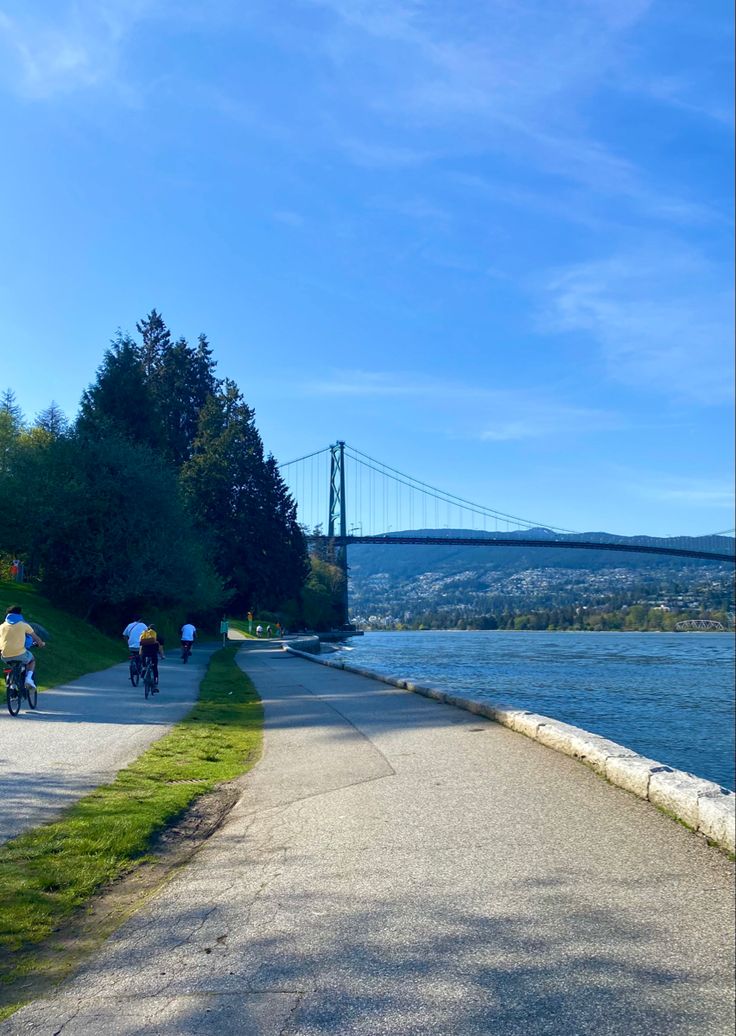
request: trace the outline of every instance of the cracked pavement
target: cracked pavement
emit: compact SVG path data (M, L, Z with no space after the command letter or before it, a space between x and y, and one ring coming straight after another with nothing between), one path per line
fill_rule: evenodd
M28 1006L0 1025L0 1034L131 1036L222 1033L252 1036L487 1034L526 1036L733 1034L733 868L726 857L640 800L606 783L582 765L492 722L366 678L326 668L270 648L245 645L237 657L265 700L266 718L265 756L244 781L244 793L224 824L185 867L53 995Z

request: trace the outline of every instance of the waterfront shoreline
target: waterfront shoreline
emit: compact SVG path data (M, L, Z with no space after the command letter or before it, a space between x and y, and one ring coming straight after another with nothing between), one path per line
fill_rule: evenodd
M523 709L466 697L432 686L426 686L404 678L395 677L350 664L343 659L323 658L313 651L300 649L297 642L285 645L286 650L310 661L372 679L460 708L510 728L554 750L583 762L610 783L649 802L711 843L732 854L736 853L736 794L720 785L646 757L618 743L570 724Z
M536 636L520 637L504 632L476 632L467 636L450 636L446 632L418 631L399 637L376 632L342 648L349 663L467 696L504 704L559 719L629 747L644 756L686 772L697 774L730 790L736 790L734 763L733 640L704 632L700 637L624 635L614 632L595 637L539 631Z

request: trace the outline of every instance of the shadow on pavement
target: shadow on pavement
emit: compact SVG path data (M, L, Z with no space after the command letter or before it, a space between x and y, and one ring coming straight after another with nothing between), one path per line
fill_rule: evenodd
M700 1032L713 1035L730 1032L730 1006L724 1002L719 1016L709 970L687 974L677 966L677 946L660 946L659 931L644 918L634 921L613 909L580 901L578 874L541 884L529 880L498 888L498 901L520 904L514 914L453 901L450 889L441 908L378 890L366 903L348 894L301 895L281 886L278 898L240 902L226 897L216 869L211 874L214 896L203 891L199 905L168 911L165 929L136 918L126 940L109 943L99 967L91 967L65 992L65 1005L75 1017L74 1032L109 1031L121 1036L222 1032L237 1034L373 1036L377 1034L483 1036L569 1036L604 1032L610 1036L675 1036ZM90 985L104 966L105 984L90 994ZM77 1004L74 986L84 980L85 997ZM55 1023L58 1028L65 1016L56 1000Z

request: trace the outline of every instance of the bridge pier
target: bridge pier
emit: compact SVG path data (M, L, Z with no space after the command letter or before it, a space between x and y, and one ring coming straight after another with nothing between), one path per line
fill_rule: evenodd
M333 563L341 570L343 579L340 602L340 624L348 624L348 574L347 551L347 514L345 496L345 441L339 441L330 447L331 454L328 535Z

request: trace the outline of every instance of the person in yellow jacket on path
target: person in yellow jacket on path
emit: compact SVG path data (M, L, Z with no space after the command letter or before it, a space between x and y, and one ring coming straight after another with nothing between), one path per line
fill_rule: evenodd
M157 687L159 681L158 664L159 658L164 659L163 643L157 635L156 631L153 627L149 627L145 632L141 634L139 651L143 662L150 658L153 666L154 683Z
M23 619L21 607L16 605L7 609L5 621L0 626L0 655L5 662L18 662L25 663L26 668L25 683L27 687L35 688L34 676L35 662L34 657L28 648L32 645L43 647L45 643L36 633L32 626Z

